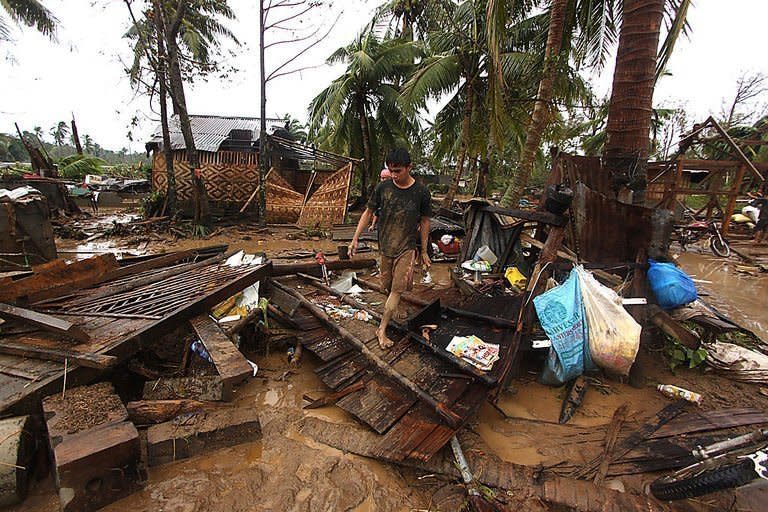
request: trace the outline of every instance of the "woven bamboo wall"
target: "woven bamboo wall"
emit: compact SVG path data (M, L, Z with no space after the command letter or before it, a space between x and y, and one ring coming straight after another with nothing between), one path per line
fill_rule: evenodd
M304 200L304 195L296 191L282 176L278 171L273 168L269 172L266 177L266 206L267 222L272 223L288 223L293 224L297 222L299 218Z
M223 203L245 203L258 185L258 157L256 153L225 151L220 151L216 153L204 152L199 152L201 173L210 200ZM184 151L174 151L174 165L176 182L177 196L180 201L187 201L192 200L192 186L189 165ZM167 188L167 179L165 167L165 157L162 151L155 151L153 160L152 181L153 189L165 192Z
M327 227L344 222L352 172L351 162L326 179L320 187L309 198L302 209L298 222L300 226L315 227L313 226Z

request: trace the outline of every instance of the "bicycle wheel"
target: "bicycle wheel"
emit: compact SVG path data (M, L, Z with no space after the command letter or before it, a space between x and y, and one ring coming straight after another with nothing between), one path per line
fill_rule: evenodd
M711 249L715 255L725 258L729 257L731 252L728 242L713 234L710 238L709 244Z
M694 475L690 477L677 480L672 476L663 477L653 482L650 487L651 493L657 498L663 500L675 500L695 497L725 489L739 487L757 478L754 462L749 458L735 464L723 466Z

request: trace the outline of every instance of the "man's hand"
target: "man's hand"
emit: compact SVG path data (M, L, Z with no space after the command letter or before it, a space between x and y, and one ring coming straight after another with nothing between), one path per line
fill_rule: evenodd
M426 251L422 251L421 254L421 259L425 269L429 269L431 266L431 261Z
M355 238L353 238L348 247L348 251L351 258L353 256L357 253L358 245L358 240Z

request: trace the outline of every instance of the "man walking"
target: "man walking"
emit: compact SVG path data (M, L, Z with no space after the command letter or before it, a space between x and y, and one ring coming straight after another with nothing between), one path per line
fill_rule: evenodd
M386 335L387 325L396 311L400 301L401 294L412 287L413 270L417 255L417 239L421 241L421 261L427 269L431 264L427 251L429 232L429 219L431 215L431 197L426 187L416 181L410 174L412 165L409 153L403 149L394 149L387 156L385 162L391 176L391 180L382 181L377 185L357 226L356 231L350 245L350 254L354 255L357 250L359 237L364 229L369 225L374 212L379 211L378 230L378 239L381 256L381 276L382 286L389 293L377 335L381 348L387 349L394 344Z

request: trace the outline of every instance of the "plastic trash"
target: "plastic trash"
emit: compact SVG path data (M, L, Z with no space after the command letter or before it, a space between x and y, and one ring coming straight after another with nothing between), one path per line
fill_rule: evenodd
M487 245L482 245L477 251L474 258L475 261L486 261L492 266L497 262L498 258L493 252Z
M534 304L540 323L552 343L546 362L539 379L543 384L560 386L582 374L585 370L593 367L589 353L588 342L588 329L577 271L572 271L565 282L533 299Z
M687 304L694 301L698 298L695 285L690 277L684 272L673 264L669 263L658 262L652 259L648 259L650 267L647 273L651 288L659 304L659 306L666 310L673 309Z
M592 362L601 368L620 375L628 375L639 349L641 332L642 328L624 308L622 304L622 298L611 289L598 282L589 271L578 265L573 268L579 277L581 293L588 326L588 346Z
M213 363L212 359L201 340L196 340L191 344L190 349L191 351L203 359L211 363Z
M702 395L676 386L667 384L665 385L661 384L657 386L657 390L667 397L673 399L682 399L701 406Z
M526 276L521 273L517 267L508 267L505 272L505 277L511 286L515 286L522 289L526 287L527 281Z

